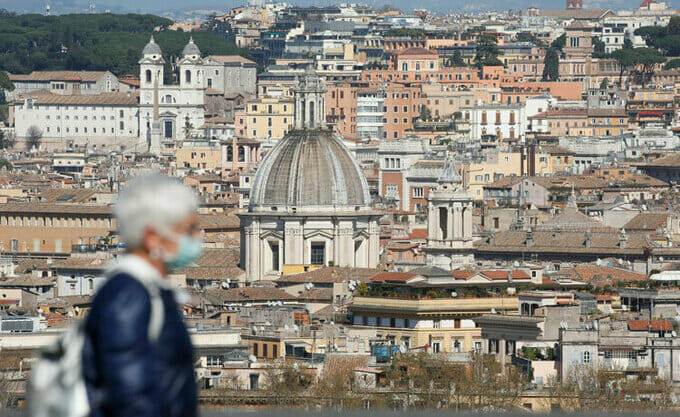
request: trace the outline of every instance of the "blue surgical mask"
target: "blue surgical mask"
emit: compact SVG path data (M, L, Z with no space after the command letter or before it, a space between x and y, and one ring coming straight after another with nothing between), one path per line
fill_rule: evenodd
M164 260L166 267L173 269L186 267L196 260L202 254L202 243L200 240L190 236L184 235L177 240L177 251L175 255L168 257Z

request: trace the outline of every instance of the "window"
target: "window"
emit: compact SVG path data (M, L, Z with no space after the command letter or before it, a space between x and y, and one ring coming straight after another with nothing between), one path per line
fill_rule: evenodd
M587 364L587 363L591 363L591 353L588 351L584 351L582 354L582 363Z
M441 327L441 320L439 319L434 319L433 322L433 328L438 329L442 328Z
M190 83L191 81L191 72L190 70L186 70L185 73L185 81L186 83Z
M416 198L423 198L424 196L424 188L422 187L413 187L413 197Z
M313 265L325 265L325 243L311 243L311 250L310 263Z
M279 245L277 244L271 244L272 260L272 270L277 271L279 270Z

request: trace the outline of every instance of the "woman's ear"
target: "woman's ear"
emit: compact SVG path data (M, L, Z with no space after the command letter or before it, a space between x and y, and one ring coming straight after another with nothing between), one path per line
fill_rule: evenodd
M159 251L161 250L161 243L160 236L153 229L149 227L145 227L143 234L142 243L143 249L153 258L154 254L160 255Z

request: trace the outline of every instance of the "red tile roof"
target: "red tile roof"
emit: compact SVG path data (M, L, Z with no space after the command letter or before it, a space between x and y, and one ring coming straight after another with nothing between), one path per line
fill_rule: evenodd
M382 272L371 278L371 281L397 282L401 282L405 283L410 279L418 275L415 274L403 273L391 272Z
M628 326L630 331L645 331L649 330L654 331L672 331L673 328L669 320L651 320L651 325L649 320L628 320Z

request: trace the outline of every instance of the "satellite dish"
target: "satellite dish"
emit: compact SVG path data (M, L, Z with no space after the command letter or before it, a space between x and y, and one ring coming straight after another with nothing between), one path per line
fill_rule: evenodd
M664 262L664 258L661 256L660 255L659 260L660 262Z
M674 329L671 334L672 334L672 337L677 337L677 333Z
M287 330L285 331L289 330L289 326L287 324L285 325L284 326L284 330Z
M338 345L334 343L333 346L334 350L337 351L338 349Z
M518 261L514 261L513 265L516 267L519 267L520 265L520 263Z
M602 261L599 257L596 262L597 267L598 266L602 266Z
M299 331L299 326L295 324L294 323L293 328L295 331Z
M227 284L230 284L231 282L231 281L228 277L226 280Z
M617 262L618 262L619 265L622 265L623 263L623 261L620 257Z
M457 292L453 291L451 293L451 297L454 298L456 298L458 296Z
M249 361L252 362L257 362L257 358L253 355L251 353L248 357Z
M400 344L399 351L400 353L405 354L407 351L407 347L402 344L401 346Z
M491 309L490 313L492 314L496 314L496 310L495 308L491 308Z
M74 309L77 314L80 310L80 309L77 305Z
M598 330L599 328L599 324L597 320L594 320L593 323L593 328L594 330Z
M222 282L221 286L223 287L221 288L227 289L229 287L229 283L227 282Z

